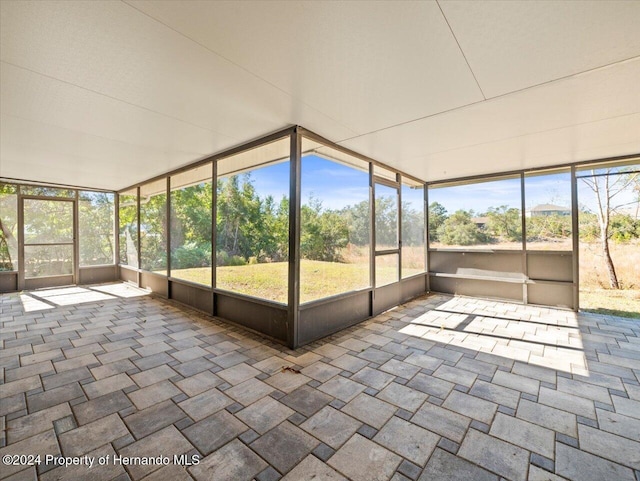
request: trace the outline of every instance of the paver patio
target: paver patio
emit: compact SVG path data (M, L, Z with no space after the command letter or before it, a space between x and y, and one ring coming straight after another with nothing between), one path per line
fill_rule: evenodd
M308 480L421 480L621 480L640 481L640 320L441 295L427 295L294 352L245 330L159 298L125 284L115 284L0 295L2 330L0 405L3 432L0 455L43 455L40 466L2 465L0 479L147 480ZM104 465L63 467L43 462L46 454L109 459ZM146 466L114 464L115 455L131 457L169 455L169 461ZM173 454L201 460L196 466L174 464Z

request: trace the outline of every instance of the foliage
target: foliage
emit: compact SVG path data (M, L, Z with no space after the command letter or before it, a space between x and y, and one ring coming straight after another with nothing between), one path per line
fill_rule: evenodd
M613 216L620 213L619 209L640 202L640 175L631 166L621 168L591 169L591 174L582 176L580 180L584 186L591 190L596 204L596 210L602 254L609 279L609 286L613 289L620 289L621 287L610 252L610 240L613 234ZM624 196L618 195L625 192L632 192L636 198L630 202L623 200ZM635 231L635 227L631 227L631 234Z
M376 197L375 202L375 222L376 244L376 249L384 248L397 248L398 244L398 223L397 198L390 196Z
M11 185L0 183L0 271L10 271L16 268L18 246L17 241L17 197L15 187Z
M248 264L247 260L243 257L238 255L230 255L225 251L217 251L216 258L217 266L243 266ZM249 259L256 259L254 256ZM255 264L256 262L252 262Z
M526 221L527 237L527 241L543 241L557 239L564 239L571 236L572 223L571 216L563 215L553 214L551 215L542 215L529 217Z
M138 262L137 245L137 196L129 195L120 194L119 199L119 260L121 264L137 267Z
M626 242L640 238L640 219L635 219L627 214L616 214L611 217L611 233L610 238L615 241L620 242Z
M463 245L463 246L483 243L487 241L487 237L472 220L471 212L463 210L458 210L446 219L438 229L437 234L441 242L450 245Z
M344 218L349 230L349 239L350 243L359 246L364 246L369 244L370 228L369 230L370 218L370 213L369 208L370 204L368 200L362 201L352 206L348 206L340 211L340 215Z
M418 210L412 209L410 204L403 201L402 206L402 238L403 246L424 246L424 209Z
M172 269L181 269L195 267L210 267L211 251L211 243L202 243L198 244L194 242L188 242L172 250L171 255Z
M114 195L109 193L81 191L79 195L79 243L80 265L89 266L93 265L110 264L114 263L114 234L113 230L114 216Z
M301 239L300 250L302 258L321 261L338 262L342 260L340 252L349 242L349 229L345 217L336 211L323 209L322 204L318 199L310 198L309 203L301 207Z
M143 269L152 271L157 270L164 270L167 266L166 252L167 248L167 227L166 204L166 193L152 196L148 199L141 199L140 212L140 231L141 265Z
M79 213L79 249L80 265L86 266L113 263L114 247L113 225L114 219L114 195L109 193L80 191L78 207ZM31 232L29 242L49 242L62 239L67 240L72 238L72 219L69 213L68 205L55 202L39 201L28 203L28 222L27 230ZM17 190L15 185L7 184L0 184L0 270L16 270L17 252ZM31 249L31 258L39 252L42 256L64 258L68 257L68 248L51 246ZM23 187L23 193L27 194L75 196L73 191L39 187ZM59 267L66 272L69 268L71 260L67 258ZM31 274L37 274L41 268L32 263L28 268L32 268ZM46 269L56 269L53 262L48 262ZM66 209L58 209L65 205Z
M429 206L429 215L428 219L429 221L428 225L429 241L431 242L435 242L439 241L438 233L438 229L440 228L447 218L447 211L444 206L443 206L437 202L432 202Z
M186 243L200 244L211 239L212 229L212 194L211 183L205 182L177 190L171 192L171 240L172 246L179 247Z
M492 236L511 241L520 241L522 238L522 226L521 222L520 209L514 208L510 208L506 205L502 205L498 207L490 207L485 215L488 217L487 232Z
M599 238L600 234L598 221L596 215L590 212L586 211L580 211L578 220L579 224L579 236L581 241L592 242Z
M289 203L284 197L277 206L271 195L261 199L256 192L249 174L235 175L227 179L219 179L217 183L218 194L217 213L217 251L223 251L231 258L238 256L245 259L245 263L251 257L255 257L260 262L274 262L286 260L288 251L288 217Z
M23 203L24 207L24 271L26 277L36 277L48 275L60 275L73 273L73 247L69 245L61 245L61 243L72 243L74 236L73 203L53 200L25 199Z

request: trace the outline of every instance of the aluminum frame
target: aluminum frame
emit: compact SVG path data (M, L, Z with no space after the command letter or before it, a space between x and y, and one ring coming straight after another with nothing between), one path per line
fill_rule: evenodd
M249 318L254 314L270 312L270 325L261 332L293 347L298 347L303 342L309 342L310 334L303 332L304 328L300 323L302 313L335 306L329 309L336 316L331 326L343 328L354 323L353 313L349 310L349 299L364 295L367 299L367 316L356 316L359 322L390 306L389 302L397 304L407 299L407 295L415 296L417 278L420 293L426 292L427 279L425 262L425 272L402 279L401 241L402 211L401 197L402 177L427 187L424 182L374 160L351 151L299 126L292 126L205 158L183 167L121 189L117 194L136 189L138 264L134 266L119 265L123 278L130 279L133 273L138 287L144 287L150 283L167 282L166 288L159 289L161 295L198 306L205 307L207 312L255 330L259 327ZM288 278L287 304L280 303L222 289L217 286L217 263L215 258L217 233L217 192L218 162L229 157L288 137L290 139L289 160L289 228L287 280ZM368 164L369 188L370 284L368 288L350 291L300 304L300 265L302 142L303 137L352 156ZM167 231L167 279L159 280L160 276L149 277L141 265L140 210L140 189L143 185L167 178L167 225L171 226L171 176L202 166L210 161L212 166L212 254L211 287L173 278L171 274L171 231ZM375 183L386 185L395 189L398 197L397 216L398 247L388 252L375 250ZM391 284L376 288L375 269L376 255L398 254L398 278ZM394 181L374 175L375 165L396 172ZM211 301L204 302L202 296L206 292ZM401 287L403 283L413 286L408 290ZM376 300L376 292L381 290L382 297ZM317 339L318 329L311 329L316 333L312 337ZM232 306L242 312L230 310ZM279 313L286 312L284 319ZM425 222L425 238L427 226Z
M375 210L375 206L376 184L385 186L395 190L395 195L397 200L396 215L396 248L392 249L378 249L375 245L375 240L374 238L373 251L374 256L373 261L373 268L375 272L375 258L387 256L397 255L397 269L398 277L394 283L400 282L402 278L402 198L401 190L402 185L399 179L400 174L396 173L396 181L394 182L388 179L374 175L372 179L373 183L374 204L374 214L373 221L370 225L370 229L375 232L376 221ZM373 286L375 288L383 287L394 282L378 286L377 278Z
M505 255L521 255L520 265L525 277L529 271L529 258L527 254L524 181L526 173L547 170L551 167L502 172L434 182L424 182L375 160L352 151L299 126L290 126L259 138L127 187L115 193L114 243L114 269L120 277L135 281L137 285L161 283L160 290L168 298L177 300L261 332L294 348L374 315L387 308L428 291L432 281L447 278L432 270L432 256L447 249L431 249L429 238L429 187L441 184L464 183L474 180L519 175L521 188L522 252L507 251ZM218 288L217 284L215 251L217 235L217 193L218 161L284 138L290 138L289 201L288 282L287 305ZM354 157L368 164L369 186L369 279L371 285L367 288L350 291L300 304L301 164L303 137ZM173 278L171 274L171 177L211 162L212 187L211 287ZM142 269L141 243L140 187L146 183L166 179L167 206L167 276L155 275ZM406 278L402 278L402 181L405 177L424 186L424 219L425 223L424 272ZM375 250L375 183L395 188L398 196L398 249ZM522 294L524 302L528 302L528 288L572 286L574 308L578 308L578 250L576 166L595 163L639 158L637 154L615 158L564 164L552 168L570 168L572 175L572 281L540 280L523 283ZM137 238L138 261L136 266L119 265L119 193L136 188ZM378 287L376 283L375 260L378 255L398 254L398 279L393 283ZM105 191L100 189L68 187L75 190L74 218L75 254L78 255L78 190ZM374 174L376 166L395 172L395 182ZM249 322L245 318L265 315L270 320L265 328L255 321ZM74 275L76 280L80 280L80 266L76 258ZM326 326L308 325L322 318L327 320ZM18 223L24 223L22 209L18 208ZM352 307L357 298L359 302L356 316ZM490 282L509 282L502 279L486 279ZM17 198L21 198L19 184Z
M18 275L18 290L42 288L43 287L52 287L62 285L76 284L79 277L78 226L78 191L76 190L73 198L69 197L64 197L33 195L22 195L19 189L18 198L18 235L19 249L18 260L19 264ZM72 206L72 242L30 243L25 242L24 229L24 200L31 200L61 202L69 202ZM39 245L71 245L73 249L72 257L73 269L71 274L66 274L47 276L32 278L26 278L25 269L25 247Z
M427 195L430 187L438 186L443 187L463 185L485 180L520 177L520 197L522 244L521 251L522 295L518 296L509 295L508 300L529 304L540 304L537 302L530 302L530 294L541 286L555 285L558 289L570 288L571 295L555 296L555 303L542 305L568 306L575 311L579 311L579 250L578 199L576 170L579 166L591 164L595 162L606 164L622 160L638 159L637 154L600 161L588 161L534 169L522 169L515 171L485 175L472 176L444 181L430 182L426 184ZM525 180L527 174L549 171L550 170L564 170L570 173L572 236L572 251L556 251L528 250L527 245L527 233L525 201L526 197ZM477 282L481 280L491 283L513 283L513 280L488 274L481 279L471 276L444 273L435 271L432 267L433 258L438 256L440 252L458 253L460 255L489 254L489 251L480 249L460 249L432 248L427 235L427 267L430 286L434 284L441 287L445 284L452 285L437 278L455 279L455 287L444 288L445 293L460 293L471 295L477 291ZM543 279L529 279L529 262L532 257L559 255L571 255L572 275L571 280L563 281L555 281ZM490 249L496 268L505 265L501 256L518 250L506 250ZM551 277L561 274L563 266L552 266ZM487 297L504 298L494 295Z
M106 190L50 183L24 182L16 183L14 179L2 178L1 182L16 186L16 202L18 254L16 261L18 268L13 271L4 271L0 273L2 277L0 292L6 292L53 287L72 284L79 285L90 283L116 281L119 277L118 255L119 251L118 224L118 193ZM99 265L83 266L80 261L80 191L110 193L114 195L114 214L112 228L114 247L112 263ZM24 201L29 199L46 201L67 202L72 203L73 227L72 225L73 238L72 242L26 243L24 239ZM47 276L36 278L26 278L25 274L24 253L24 247L33 245L73 245L73 269L71 274ZM26 193L24 187L47 187L73 191L72 196L42 195L30 194Z

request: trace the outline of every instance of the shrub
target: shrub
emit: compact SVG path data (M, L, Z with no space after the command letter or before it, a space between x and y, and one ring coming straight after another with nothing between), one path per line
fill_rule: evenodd
M463 210L458 210L448 218L444 222L438 229L438 237L442 243L449 245L473 245L487 242L486 236L471 219L471 214Z
M247 260L243 257L238 255L234 255L230 256L228 252L223 250L217 252L216 256L217 266L240 266L247 265Z
M211 247L209 243L204 244L186 243L172 251L172 269L179 269L199 267L206 267L210 266L211 252Z

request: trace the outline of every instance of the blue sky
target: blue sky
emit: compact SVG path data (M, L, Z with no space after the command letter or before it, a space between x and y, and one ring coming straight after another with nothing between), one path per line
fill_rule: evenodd
M369 177L368 173L330 161L314 155L309 155L302 158L302 200L303 204L308 202L310 196L321 200L324 207L334 209L339 209L349 205L353 205L369 198Z
M307 203L311 195L320 200L325 208L339 209L368 199L368 173L357 170L310 154L302 159L302 202ZM477 213L485 212L488 208L503 205L520 208L520 178L516 178L438 189L429 189L429 202L438 201L451 213L459 209L472 209ZM569 207L571 203L570 180L569 172L537 176L526 176L525 181L525 199L527 208L546 203ZM285 162L256 170L251 172L251 177L258 193L262 198L271 195L277 200L289 195L289 163ZM593 194L585 188L579 187L579 205L594 209ZM420 201L423 192L404 188L403 193L403 200ZM629 193L618 196L621 202L629 202L634 200L633 195Z
M368 172L363 172L313 155L302 157L302 182L301 191L303 204L308 202L310 196L321 200L324 208L339 209L368 199ZM271 195L277 200L289 195L289 163L285 162L260 169L251 172L251 178L260 197Z
M472 210L477 213L482 213L487 211L489 207L497 207L503 205L517 208L521 208L520 189L520 177L516 178L437 189L429 189L429 203L438 202L446 207L448 212L452 213L459 209ZM553 175L525 177L525 203L527 208L546 203L569 207L571 207L570 174L557 174Z
M330 209L340 209L348 205L354 205L369 198L368 173L313 155L309 155L302 158L302 180L301 191L303 204L308 202L311 197L321 200L324 207ZM271 195L278 200L284 195L288 196L289 163L287 162L260 169L252 172L251 177L258 193L262 197ZM403 201L418 205L423 199L423 190L409 189L405 187L403 191Z

